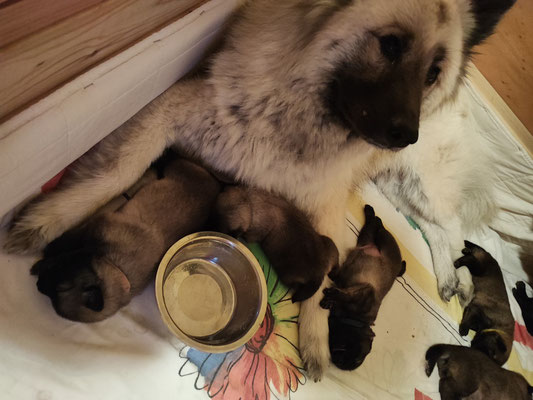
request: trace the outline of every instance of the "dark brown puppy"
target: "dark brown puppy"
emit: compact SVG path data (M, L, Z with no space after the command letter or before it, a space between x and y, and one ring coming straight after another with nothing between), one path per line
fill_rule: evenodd
M528 383L524 377L517 373L503 369L483 353L475 349L459 346L443 344L438 344L430 347L426 353L426 376L430 376L436 364L440 375L439 390L442 400L474 399L491 400L524 400L532 398L533 389Z
M365 215L365 223L359 235L356 247L351 251L342 267L329 274L336 286L324 290L325 295L320 304L324 308L331 310L329 318L329 344L332 361L339 369L352 370L360 366L371 350L374 334L371 328L377 316L382 300L390 289L396 277L402 275L405 271L405 263L402 259L399 248L394 238L384 227L380 218L376 216L372 207L366 204L364 211Z
M523 319L527 330L532 337L533 335L533 298L527 297L525 282L521 281L516 283L516 287L512 289L513 294L521 309Z
M510 309L509 302L501 270L497 262L490 254L480 247L466 240L465 243L464 256L455 261L455 267L466 266L471 272L474 285L474 297L470 304L464 309L462 320L458 330L462 336L467 335L470 329L477 332L473 340L471 346L483 352L496 361L499 365L503 365L507 360L511 352L514 335L514 319Z
M338 264L338 251L332 240L325 236L320 235L315 231L306 215L289 202L282 198L261 190L242 187L231 186L226 188L219 196L216 207L219 229L237 236L242 235L248 242L259 242L276 271L281 281L289 287L295 289L292 298L293 302L302 301L312 296L319 288L325 276L332 268Z
M178 159L171 162L164 170L164 178L159 180L153 179L140 189L130 201L116 211L97 214L81 225L66 232L47 246L44 251L44 257L32 267L32 274L38 275L37 286L40 292L50 297L55 310L62 317L76 321L91 322L103 320L116 312L147 286L155 271L158 263L165 252L175 241L188 234L203 228L220 190L220 184L206 170L190 162Z

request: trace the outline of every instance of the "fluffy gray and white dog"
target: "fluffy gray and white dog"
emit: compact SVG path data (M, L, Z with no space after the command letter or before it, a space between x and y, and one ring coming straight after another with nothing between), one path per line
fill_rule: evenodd
M167 146L174 146L240 182L282 195L311 216L316 231L333 239L343 259L349 246L344 218L348 196L354 186L373 179L389 199L418 222L430 243L440 296L447 301L457 292L466 304L472 295L471 279L463 269L460 281L452 263L461 253L464 226L475 226L490 214L491 206L487 171L478 139L466 125L469 115L462 91L466 65L473 47L487 37L514 0L252 0L243 5L232 20L221 48L212 56L204 73L179 81L77 161L72 172L54 192L31 201L16 219L5 247L12 251L37 251L136 181ZM310 377L318 380L329 363L327 310L319 308L322 290L302 304L300 319L300 349Z

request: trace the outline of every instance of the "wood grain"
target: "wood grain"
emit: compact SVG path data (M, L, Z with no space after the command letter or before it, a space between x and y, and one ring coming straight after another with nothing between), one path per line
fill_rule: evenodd
M477 49L479 54L474 57L474 62L476 66L533 136L533 0L519 0L504 18L498 28L496 33Z
M97 63L113 55L170 22L187 13L207 0L108 0L8 45L0 48L0 120L17 111L25 105L42 97L57 87L81 73Z
M10 43L29 35L92 6L105 0L26 0L10 1L0 2L0 48Z

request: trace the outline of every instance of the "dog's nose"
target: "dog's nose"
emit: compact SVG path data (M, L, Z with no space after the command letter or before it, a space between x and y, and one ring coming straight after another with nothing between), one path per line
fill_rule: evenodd
M409 126L409 124L401 123L395 123L389 128L388 135L389 139L391 143L394 147L405 147L410 144L414 144L418 139L418 126Z

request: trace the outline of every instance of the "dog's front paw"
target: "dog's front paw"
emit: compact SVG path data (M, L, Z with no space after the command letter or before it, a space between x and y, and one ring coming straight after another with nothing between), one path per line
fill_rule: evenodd
M26 229L15 225L9 232L3 246L6 252L17 254L30 254L37 253L43 249L46 244L46 242L38 230Z
M324 373L323 361L313 356L307 357L301 357L304 358L304 365L306 372L307 377L315 382L320 382Z
M38 216L34 218L32 214L28 214L24 213L17 216L12 226L9 231L3 246L8 253L25 254L33 254L38 253L54 238L47 236L46 227L41 224L46 221Z
M470 272L466 266L462 266L456 270L457 277L459 281L457 288L457 292L460 304L463 308L467 306L472 300L474 296L474 286Z
M449 302L453 295L458 292L459 279L457 277L455 273L450 273L445 276L441 277L437 277L438 292L442 300Z
M299 344L300 354L303 361L307 376L316 382L320 381L325 371L329 365L330 357L328 337L329 339L329 331L328 320L329 312L319 306L322 295L322 290L319 290L312 298L302 303L300 311L299 324ZM325 282L322 289L329 283Z

